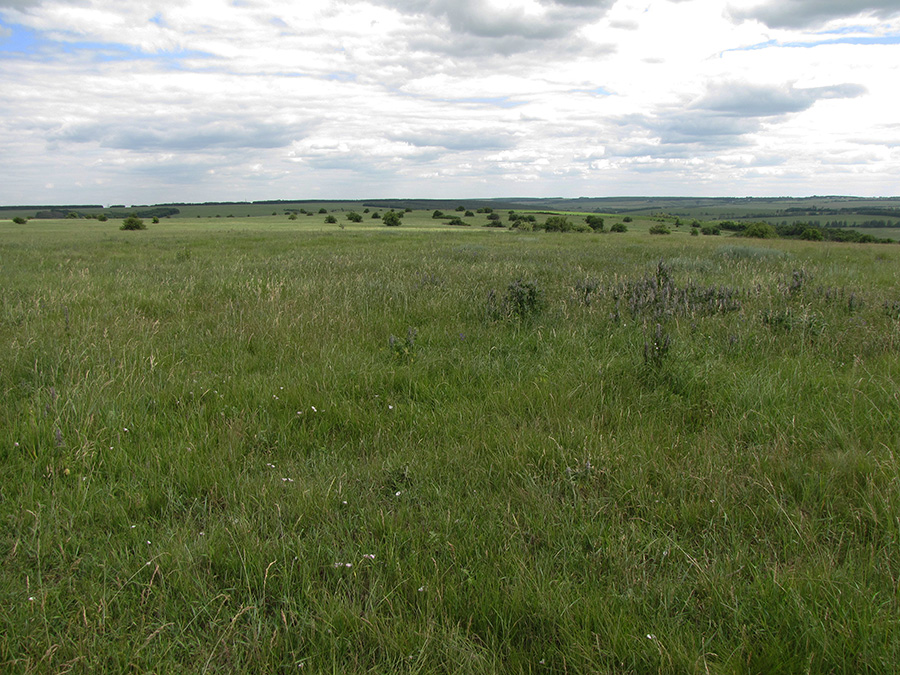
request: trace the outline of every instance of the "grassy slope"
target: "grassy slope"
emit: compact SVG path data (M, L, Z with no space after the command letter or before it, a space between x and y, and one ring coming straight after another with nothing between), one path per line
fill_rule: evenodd
M707 672L884 672L900 661L898 411L898 251L894 247L736 241L725 237L649 237L640 222L627 235L554 234L442 227L423 214L413 214L395 231L369 221L343 229L303 219L168 220L131 234L97 222L1 223L0 352L0 456L5 477L0 495L0 665L11 672L81 670L174 672L297 670L449 672ZM532 282L543 294L535 312L505 301L511 282Z

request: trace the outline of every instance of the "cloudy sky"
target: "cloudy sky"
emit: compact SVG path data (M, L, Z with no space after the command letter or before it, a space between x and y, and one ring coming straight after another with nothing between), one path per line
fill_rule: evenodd
M0 204L124 203L305 198L674 195L799 196L817 194L900 195L900 0L147 0L0 0Z

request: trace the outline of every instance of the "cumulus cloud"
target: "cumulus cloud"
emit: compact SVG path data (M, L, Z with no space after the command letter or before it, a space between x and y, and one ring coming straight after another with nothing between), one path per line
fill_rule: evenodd
M586 21L597 19L614 4L615 0L540 0L536 3L519 1L502 3L483 0L405 0L397 1L377 0L382 4L403 13L424 16L445 21L453 32L485 38L503 38L514 37L532 40L543 40L561 38L573 33Z
M767 117L799 112L809 109L813 104L822 99L855 98L865 93L865 87L857 84L844 84L811 88L796 88L792 85L765 85L729 82L711 84L705 94L691 108L740 117Z
M834 19L870 16L882 19L900 15L900 6L896 0L863 0L851 2L844 0L766 0L749 8L732 4L729 9L732 15L738 19L754 19L774 28L800 28L820 25Z
M5 112L0 111L0 147L18 160L0 167L0 182L14 202L54 201L40 187L51 182L60 202L91 188L94 201L258 199L324 194L347 197L400 194L427 196L617 192L690 191L701 179L727 193L728 181L775 175L784 156L798 172L819 181L826 158L866 159L869 173L897 163L896 132L887 134L900 65L881 52L892 47L823 46L804 50L770 46L770 31L758 21L734 22L725 12L729 0L638 2L634 0L306 0L300 4L269 0L116 0L0 0L0 16L13 37L28 36L14 52L0 50L0 82ZM807 41L815 35L788 27L776 33L780 43ZM805 8L808 18L836 5L799 0L785 6ZM775 4L748 0L741 12L776 12ZM652 186L642 182L649 171L655 176Z

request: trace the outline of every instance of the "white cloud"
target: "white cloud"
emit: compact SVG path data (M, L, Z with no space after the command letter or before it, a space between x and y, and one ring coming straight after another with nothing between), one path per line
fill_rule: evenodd
M860 13L835 10L836 3L797 1L793 18L776 14L782 5L705 0L394 0L315 0L288 4L267 0L166 0L148 5L137 0L0 1L0 80L5 106L0 114L0 147L17 161L0 167L5 202L148 201L281 198L317 194L351 197L403 194L427 196L522 194L707 193L822 192L827 181L851 192L888 191L895 185L898 129L892 126L898 63L887 4L865 3ZM827 15L831 33L811 32L800 27Z

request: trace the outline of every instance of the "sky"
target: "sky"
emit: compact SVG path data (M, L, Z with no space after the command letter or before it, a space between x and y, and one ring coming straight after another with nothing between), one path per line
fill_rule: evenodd
M892 196L900 193L900 0L302 0L0 0L0 204L105 204L312 199L625 196L792 196L827 195Z

